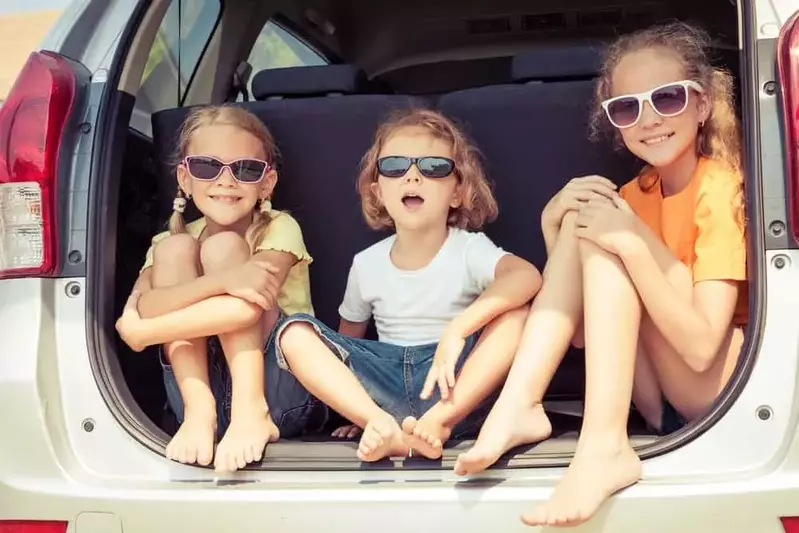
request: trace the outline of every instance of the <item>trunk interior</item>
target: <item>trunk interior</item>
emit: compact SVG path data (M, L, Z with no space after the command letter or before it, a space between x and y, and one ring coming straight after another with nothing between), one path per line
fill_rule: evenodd
M369 230L363 220L354 183L360 158L369 147L376 126L392 108L417 104L437 108L462 124L481 150L500 208L499 219L484 230L499 245L544 268L546 256L538 218L547 200L572 177L600 173L620 185L632 178L643 164L606 142L588 141L588 124L602 47L616 35L673 18L698 22L711 32L716 42L715 61L739 78L738 9L729 0L625 2L537 2L534 8L524 1L476 2L384 2L378 9L365 0L325 3L324 11L336 27L336 51L340 63L357 66L367 74L355 94L327 95L325 72L314 73L318 94L295 95L279 94L280 80L274 71L253 72L252 94L259 99L242 104L259 116L275 135L280 151L280 179L272 204L288 211L299 221L314 262L311 267L312 298L317 315L334 328L352 255L386 235ZM136 278L152 236L165 229L175 192L174 170L167 165L186 107L160 111L152 115L152 139L131 130L127 136L120 184L116 228L116 263L104 265L104 274L113 279L113 315L100 320L111 343L105 357L113 361L110 378L122 393L123 407L153 439L152 449L158 449L176 429L175 418L167 406L156 348L133 354L112 329ZM571 348L548 390L546 404L555 428L552 440L515 450L497 464L496 468L564 464L573 453L581 418L584 387L583 351ZM394 468L393 462L365 466L355 459L356 441L334 441L327 433L269 445L263 468ZM468 442L450 442L441 461L404 460L403 467L448 467ZM648 445L657 440L633 408L629 429L638 445Z

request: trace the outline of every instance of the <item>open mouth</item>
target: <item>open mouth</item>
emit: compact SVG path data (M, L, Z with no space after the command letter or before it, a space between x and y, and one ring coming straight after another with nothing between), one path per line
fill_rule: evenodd
M645 139L644 138L641 142L648 146L651 146L659 144L671 138L674 134L674 132L662 135Z
M414 193L407 193L403 195L402 202L407 209L414 210L420 208L424 202L424 199L420 196Z

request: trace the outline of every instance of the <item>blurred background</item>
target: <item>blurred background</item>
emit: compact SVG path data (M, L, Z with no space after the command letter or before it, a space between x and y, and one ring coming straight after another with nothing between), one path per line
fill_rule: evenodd
M0 0L0 104L4 101L28 55L40 42L71 0Z

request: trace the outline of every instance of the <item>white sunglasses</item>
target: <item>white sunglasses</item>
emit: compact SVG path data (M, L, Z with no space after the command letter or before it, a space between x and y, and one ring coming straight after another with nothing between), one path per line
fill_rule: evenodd
M670 117L678 115L686 109L688 101L688 88L692 89L699 93L703 93L705 89L698 83L691 80L683 80L662 85L645 92L619 96L605 100L601 103L611 123L616 127L620 129L631 127L639 121L642 111L644 102L648 102L654 111L664 117Z

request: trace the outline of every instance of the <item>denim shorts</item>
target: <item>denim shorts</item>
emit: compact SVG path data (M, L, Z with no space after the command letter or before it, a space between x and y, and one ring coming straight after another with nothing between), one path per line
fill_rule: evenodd
M658 433L662 436L664 436L677 431L687 424L686 418L682 416L664 396L662 400L661 421L661 426Z
M327 422L327 408L304 388L291 373L281 368L277 363L274 350L264 349L265 386L266 398L272 418L279 430L281 438L290 438L321 431ZM223 435L230 423L232 384L228 367L218 336L208 337L207 351L210 386L216 402L217 414L218 438ZM170 407L176 416L178 423L182 423L184 415L184 406L175 375L171 366L167 361L162 347L159 352L167 398ZM265 345L270 346L272 336Z
M414 346L402 346L371 340L355 338L342 335L313 316L302 314L295 314L281 319L276 326L274 338L278 339L287 326L298 321L310 324L335 355L343 361L355 375L361 384L378 406L400 422L407 416L420 417L441 398L437 385L431 398L423 400L419 397L436 351L437 343ZM475 410L453 429L451 439L472 438L476 435L492 404L493 396L481 403ZM456 367L456 376L460 371L479 338L479 331L466 339L465 345ZM273 353L280 368L291 371L280 347L276 341L268 350Z

